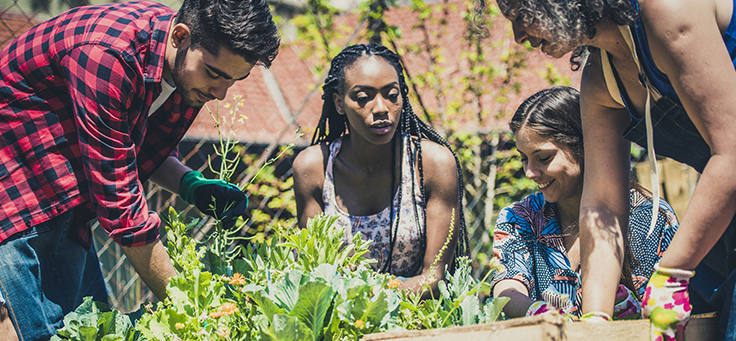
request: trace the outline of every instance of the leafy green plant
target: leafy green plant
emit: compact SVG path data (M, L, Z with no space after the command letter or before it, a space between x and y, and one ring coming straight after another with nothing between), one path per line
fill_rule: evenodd
M343 246L344 228L338 228L334 223L338 217L320 216L308 221L307 227L303 229L294 228L291 233L284 235L285 242L280 244L295 249L297 253L297 261L303 270L310 271L322 264L330 264L341 268L358 265L367 265L376 261L366 259L362 257L368 250L369 241L364 241L360 232L354 235L351 243Z
M440 282L440 298L422 301L420 293L398 289L399 280L388 274L380 274L367 267L370 263L363 257L369 244L357 236L349 244L342 241L344 229L336 226L334 217L320 215L311 220L304 230L278 229L270 242L255 243L241 258L226 261L217 266L226 269L221 273L208 271L203 261L206 257L206 245L197 245L187 236L194 224L185 224L183 216L171 208L167 221L167 251L175 266L177 277L171 278L167 290L168 298L154 305L149 304L133 329L130 318L88 299L83 305L65 318L65 325L56 340L289 340L357 340L366 334L394 330L434 328L490 322L497 319L504 301L497 299L481 304L479 292L484 282L471 278L468 258L461 258L454 274L447 273L447 283Z
M112 310L104 303L93 301L91 297L86 297L81 305L64 317L64 327L56 332L58 333L50 339L53 341L72 340L87 341L135 341L140 340L140 334L134 329L129 316L123 314L116 310Z

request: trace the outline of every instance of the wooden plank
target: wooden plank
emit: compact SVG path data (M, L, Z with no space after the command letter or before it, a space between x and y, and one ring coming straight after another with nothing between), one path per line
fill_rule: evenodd
M671 159L666 158L657 161L658 166L660 173L660 190L661 195L672 207L679 218L683 217L696 183L699 176L695 170L688 166L680 163ZM634 171L637 175L639 183L644 187L650 190L652 189L648 161L643 161L634 165Z
M369 341L437 341L441 340L458 341L483 341L487 340L502 341L584 341L596 340L617 341L649 341L649 320L621 321L615 321L607 323L574 323L566 322L561 316L534 316L536 317L521 318L480 325L429 330L403 331L366 335L362 340ZM691 341L707 341L716 339L717 317L713 314L693 316L686 330L686 340Z
M366 341L393 340L397 341L402 340L420 341L439 340L451 340L474 341L493 340L498 341L511 340L515 341L526 340L559 340L560 327L563 323L561 316L536 316L534 317L514 319L487 324L459 327L425 330L391 332L367 335L362 339Z

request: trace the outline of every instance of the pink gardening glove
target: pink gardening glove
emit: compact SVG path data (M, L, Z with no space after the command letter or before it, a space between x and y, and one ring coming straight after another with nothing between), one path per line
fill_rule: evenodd
M615 302L613 314L613 320L622 320L641 319L641 303L636 297L634 293L623 284L619 284L615 298Z
M650 319L651 327L651 340L658 341L685 340L685 328L689 321L692 308L689 299L689 295L687 290L690 278L694 275L694 271L690 270L674 269L663 268L656 264L655 271L648 283L643 299L643 316Z
M547 313L556 313L561 315L565 315L564 312L553 305L548 303L544 301L534 301L528 309L525 315L526 317L535 316L541 315Z

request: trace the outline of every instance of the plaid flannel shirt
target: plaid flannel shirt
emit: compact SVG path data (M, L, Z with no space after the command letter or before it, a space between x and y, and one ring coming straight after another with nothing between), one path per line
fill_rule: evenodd
M113 4L75 8L35 27L18 37L0 52L0 203L0 241L74 208L76 234L83 245L89 246L91 238L88 222L96 216L101 225L118 244L125 246L141 246L158 239L160 219L155 212L149 212L142 185L169 155L175 155L177 145L197 114L197 110L183 104L179 94L175 93L151 116L146 115L152 103L160 93L168 31L176 15L175 11L155 2L123 2Z

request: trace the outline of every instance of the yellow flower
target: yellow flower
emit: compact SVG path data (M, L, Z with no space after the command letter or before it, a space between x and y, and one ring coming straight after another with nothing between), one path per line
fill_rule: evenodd
M228 303L223 303L221 306L222 313L225 315L231 315L236 313L239 311L236 304L234 303L226 302Z
M209 315L212 318L218 318L225 314L224 313L220 311L213 311L215 312L210 312Z
M229 284L234 285L245 285L246 283L246 281L243 275L238 273L235 273L231 279L230 278Z
M401 283L402 283L401 279L396 278L392 280L388 283L388 289L394 289L398 288Z
M364 326L364 322L362 320L359 320L355 321L354 325L358 328L362 328Z
M175 328L180 330L181 329L182 329L186 326L182 323L175 323Z

